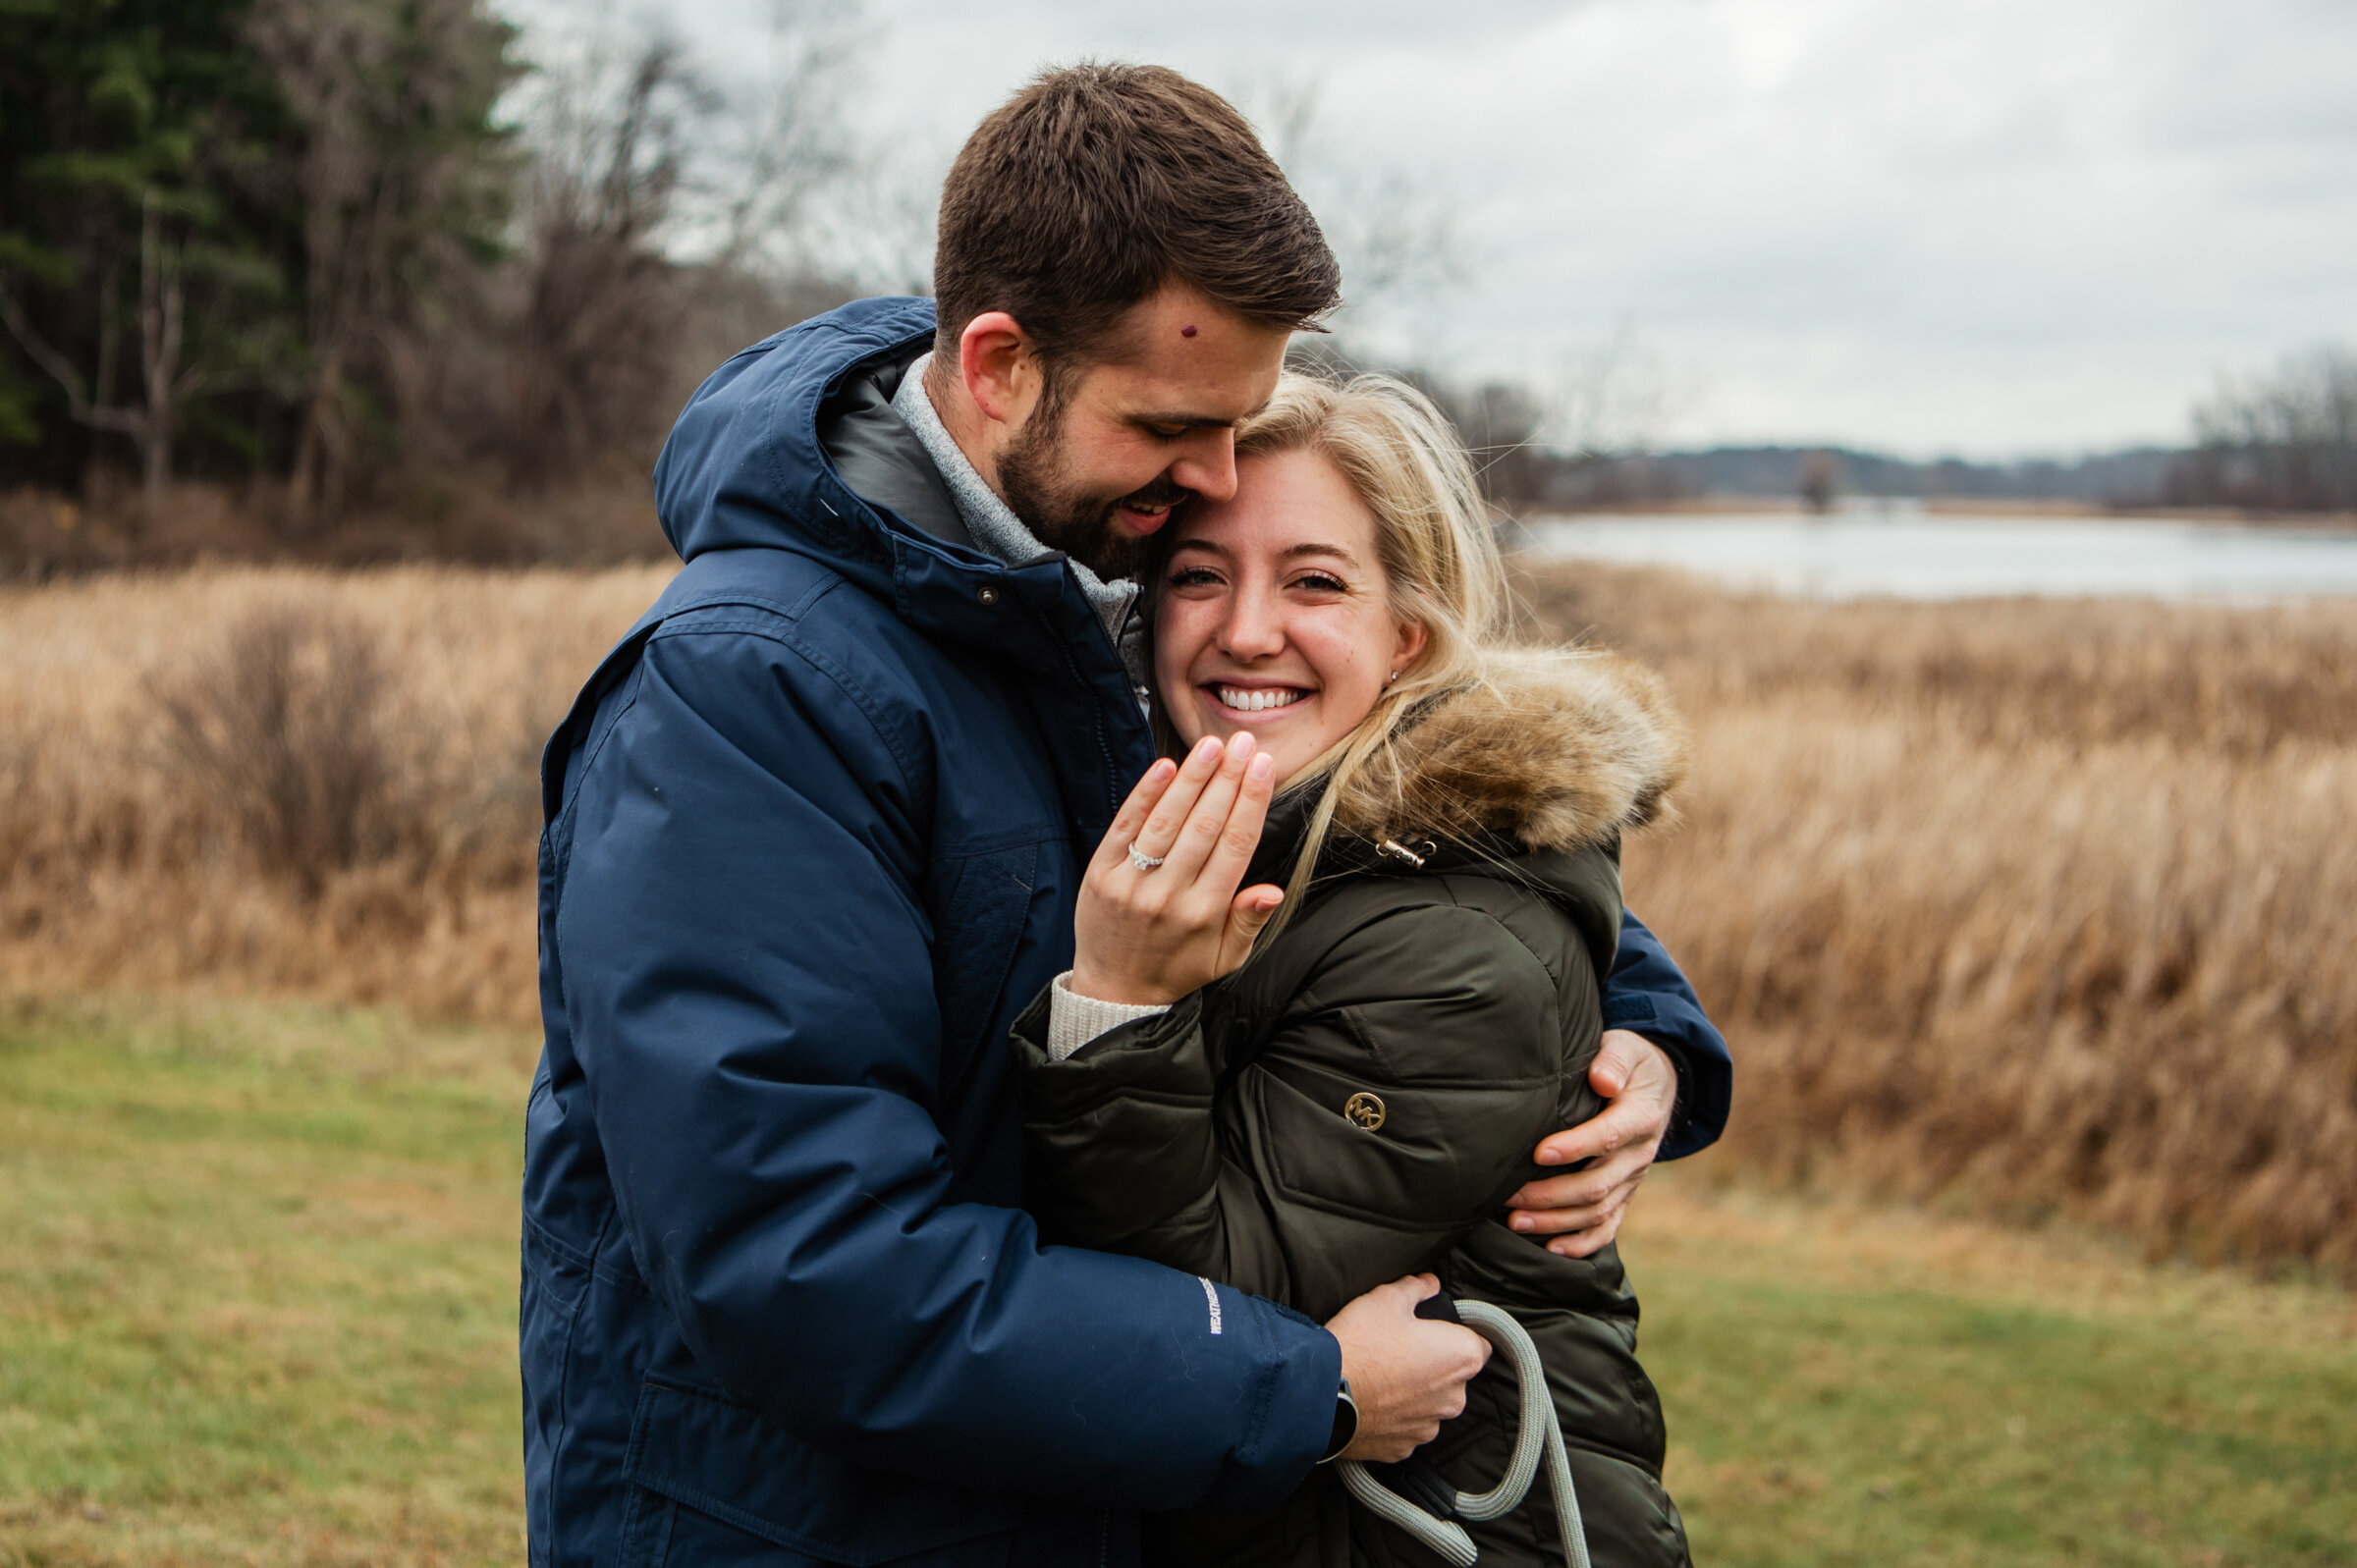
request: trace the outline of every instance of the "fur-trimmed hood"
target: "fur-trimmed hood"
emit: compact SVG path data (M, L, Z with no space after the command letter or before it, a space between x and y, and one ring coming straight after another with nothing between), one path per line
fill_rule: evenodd
M1336 827L1364 838L1402 835L1467 842L1508 838L1530 851L1563 850L1610 841L1619 833L1659 819L1687 771L1689 742L1657 676L1633 660L1595 651L1498 651L1487 655L1475 680L1440 696L1398 731L1388 759L1378 757L1337 803Z

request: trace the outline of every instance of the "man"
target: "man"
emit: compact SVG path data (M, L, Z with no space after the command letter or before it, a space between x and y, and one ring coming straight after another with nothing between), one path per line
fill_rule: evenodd
M528 1109L521 1325L529 1528L535 1563L1107 1563L1135 1557L1138 1509L1273 1500L1336 1453L1397 1458L1455 1411L1485 1349L1469 1332L1411 1315L1430 1283L1384 1286L1321 1326L1271 1303L1134 1260L1041 1245L1020 1205L1019 1133L1005 1037L1014 1014L1069 961L1072 901L1088 855L1153 750L1123 646L1136 637L1127 571L1177 501L1233 493L1232 428L1273 390L1288 335L1334 306L1340 277L1311 218L1232 108L1168 71L1087 67L1044 76L976 131L945 186L937 274L940 301L864 300L755 346L717 371L684 412L655 475L664 525L687 566L593 678L548 748L540 896L546 1051ZM1616 1036L1613 1111L1549 1143L1563 1163L1617 1146L1597 1167L1525 1189L1531 1226L1582 1251L1604 1245L1685 1083L1684 1140L1714 1137L1725 1102L1724 1050L1657 944L1632 923L1607 1018L1649 1031Z

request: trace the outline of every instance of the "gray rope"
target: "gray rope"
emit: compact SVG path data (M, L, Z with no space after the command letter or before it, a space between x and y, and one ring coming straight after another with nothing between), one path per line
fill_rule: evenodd
M1479 1522L1502 1517L1521 1504L1535 1479L1542 1455L1546 1461L1562 1549L1569 1568L1591 1568L1565 1446L1538 1349L1520 1325L1506 1312L1488 1303L1461 1300L1454 1305L1462 1322L1492 1341L1513 1364L1520 1396L1519 1428L1513 1454L1504 1479L1488 1492L1459 1495L1454 1511L1460 1518ZM1346 1489L1367 1510L1417 1539L1456 1568L1473 1568L1479 1554L1469 1535L1456 1522L1439 1519L1380 1485L1361 1463L1343 1460L1339 1465Z

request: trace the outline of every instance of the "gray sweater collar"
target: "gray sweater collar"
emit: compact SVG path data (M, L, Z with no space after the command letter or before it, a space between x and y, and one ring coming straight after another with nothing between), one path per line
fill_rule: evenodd
M943 424L922 383L932 356L929 352L906 367L892 406L918 439L942 476L976 548L1009 566L1020 566L1050 553L1028 527L986 483ZM1067 563L1127 663L1130 650L1122 646L1124 627L1138 587L1124 578L1107 582L1075 559Z

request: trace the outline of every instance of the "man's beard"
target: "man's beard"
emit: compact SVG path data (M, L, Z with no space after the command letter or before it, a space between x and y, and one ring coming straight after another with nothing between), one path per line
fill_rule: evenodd
M1037 406L1012 445L999 456L998 477L1004 500L1020 520L1050 549L1062 551L1106 580L1134 577L1143 568L1152 535L1135 535L1116 521L1118 512L1128 505L1151 509L1186 500L1192 493L1162 478L1138 491L1111 497L1076 489L1068 482L1060 442L1065 423L1063 403L1050 397Z

